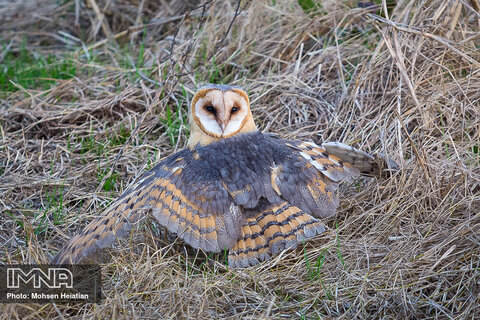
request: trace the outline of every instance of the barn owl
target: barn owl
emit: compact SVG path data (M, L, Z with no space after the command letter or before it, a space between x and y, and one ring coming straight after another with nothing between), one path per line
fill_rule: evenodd
M319 146L312 142L286 140L257 130L246 92L239 87L223 85L208 85L199 89L194 96L189 111L191 133L186 148L165 158L130 187L105 212L102 216L92 222L79 234L73 237L55 257L53 263L77 263L98 249L110 245L118 238L129 232L134 224L141 220L150 212L159 223L194 248L210 252L229 250L228 263L230 267L246 267L255 265L288 248L293 248L303 241L326 231L322 219L334 215L338 202L336 193L339 182L372 170L374 161L371 155L340 143L329 143Z

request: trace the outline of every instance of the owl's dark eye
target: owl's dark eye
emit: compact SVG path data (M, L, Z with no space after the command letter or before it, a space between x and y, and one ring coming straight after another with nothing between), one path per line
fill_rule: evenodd
M205 110L206 110L211 113L215 113L215 108L213 106L209 105L207 105L206 107L205 105Z
M231 112L232 114L238 111L240 109L237 107L233 107L231 110Z

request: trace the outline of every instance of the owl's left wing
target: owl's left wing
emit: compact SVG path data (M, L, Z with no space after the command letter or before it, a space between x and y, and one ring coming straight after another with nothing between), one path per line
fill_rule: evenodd
M223 183L236 204L247 209L255 208L263 197L273 204L285 201L307 213L317 217L324 218L334 214L338 203L336 192L339 182L360 175L359 170L352 165L315 144L308 142L286 140L258 132L246 135L237 138L235 143L219 143L222 147L215 151L219 158L232 159L222 166L221 173ZM245 217L250 218L249 213Z
M129 232L134 224L141 222L147 215L147 211L151 211L159 223L167 228L170 232L177 233L179 237L194 248L200 248L206 251L215 252L231 248L241 235L241 228L245 220L241 208L235 204L222 184L220 175L207 162L195 159L195 155L191 150L185 149L168 157L148 172L135 184L129 189L101 216L88 225L82 232L71 239L67 244L56 256L52 262L57 264L66 263L76 263L100 248L106 247Z

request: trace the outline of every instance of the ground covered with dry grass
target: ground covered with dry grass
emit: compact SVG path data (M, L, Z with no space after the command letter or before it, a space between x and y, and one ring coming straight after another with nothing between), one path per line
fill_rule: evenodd
M472 318L480 316L480 13L478 0L380 1L240 1L189 2L136 0L4 1L0 7L0 179L0 263L47 263L66 241L100 213L133 181L156 161L184 146L189 132L186 115L193 91L205 82L242 85L250 94L253 114L261 130L285 137L318 142L341 141L370 152L382 152L397 162L403 169L390 177L362 179L342 187L339 215L326 222L330 230L297 249L256 267L238 270L227 269L222 255L209 255L185 247L178 241L169 245L152 220L139 229L139 236L110 251L112 256L103 266L105 300L99 304L0 305L3 318L196 318L387 318Z

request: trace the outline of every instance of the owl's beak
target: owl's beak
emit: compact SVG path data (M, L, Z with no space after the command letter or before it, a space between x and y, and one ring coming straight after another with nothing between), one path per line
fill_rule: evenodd
M222 136L224 131L225 131L226 123L222 121L217 121L221 129L222 133Z
M225 110L220 110L219 114L217 118L217 122L220 127L221 131L223 136L226 127L229 120L229 119L228 115L223 111Z

